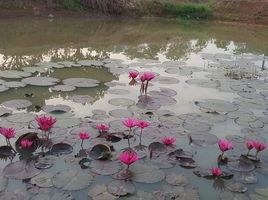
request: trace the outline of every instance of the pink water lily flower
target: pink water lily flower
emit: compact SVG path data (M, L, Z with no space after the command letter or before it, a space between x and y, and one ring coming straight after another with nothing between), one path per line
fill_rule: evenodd
M163 139L162 137L162 142L166 145L171 145L175 143L176 142L176 138L174 137L164 137Z
M126 125L126 127L131 129L132 128L136 126L137 126L137 119L132 118L128 118L124 120L122 121L124 122L122 122L125 127Z
M213 176L214 176L218 177L222 175L222 170L218 167L213 167L211 170Z
M107 132L108 131L110 127L108 125L104 124L99 124L95 126L97 127L96 128L101 132Z
M6 128L2 127L4 128L0 128L0 134L4 136L6 138L6 142L8 146L9 144L11 147L10 140L12 138L14 138L16 133L15 134L15 129L13 128Z
M124 122L122 122L124 126L125 126L130 129L129 130L129 131L127 139L128 139L128 147L130 150L130 137L132 130L133 127L137 126L137 121L139 120L132 118L128 118L124 120L122 121Z
M85 132L83 133L79 133L79 138L83 140L91 139L90 138L90 134Z
M129 78L134 79L138 77L139 73L138 71L130 71L129 74Z
M266 150L267 145L266 144L261 142L255 141L254 147L256 150L256 157L257 157L259 152L264 150L265 148Z
M151 124L147 121L141 120L138 120L136 124L136 125L142 129L143 129L149 126Z
M20 142L20 147L24 149L30 148L32 146L33 142L31 140L25 139Z
M39 129L46 132L50 130L52 127L53 129L55 122L56 124L56 119L50 116L49 117L45 116L40 116L42 117L37 117L36 120L37 124L38 122Z
M0 128L0 132L5 138L10 139L15 137L15 129L13 128Z
M248 150L247 155L249 155L250 151L250 150L254 148L255 144L256 141L252 140L248 140L247 142L246 140L246 146Z
M122 152L119 156L119 160L123 163L127 165L128 167L139 159L137 154L133 151L126 151Z
M233 145L230 141L222 139L218 141L218 144L221 151L223 152L233 149Z
M89 133L85 132L81 132L80 134L79 132L79 138L82 140L81 145L82 149L83 148L83 144L84 140L86 140L90 139L91 135Z
M145 80L149 81L153 80L156 76L156 74L152 72L144 72L143 75L145 78Z

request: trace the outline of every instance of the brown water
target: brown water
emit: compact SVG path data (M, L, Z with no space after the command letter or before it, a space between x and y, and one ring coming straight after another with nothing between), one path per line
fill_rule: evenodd
M33 105L38 106L62 104L70 106L70 115L54 115L61 119L80 119L79 123L74 125L60 124L60 128L72 129L83 126L89 121L111 123L113 131L122 129L120 121L126 117L114 116L109 112L118 109L122 109L138 118L143 118L151 121L153 126L160 123L161 114L159 110L165 110L172 111L174 116L179 116L178 122L183 118L183 114L195 113L208 115L205 122L212 130L204 131L220 138L232 135L243 137L252 137L242 132L243 127L259 133L253 136L262 141L268 141L268 131L267 124L254 124L257 128L252 128L250 122L259 122L261 117L267 117L264 113L268 107L267 97L261 96L247 97L230 87L238 85L248 85L256 90L253 94L267 91L266 82L268 64L263 62L268 53L268 29L263 27L236 26L196 22L182 22L158 19L144 20L99 20L77 19L56 19L52 21L47 20L23 19L19 20L0 20L0 70L22 70L32 66L40 66L45 62L57 63L71 61L71 66L82 60L103 60L103 67L69 67L59 68L43 66L44 72L31 74L34 76L45 76L57 78L61 80L69 78L89 78L99 80L100 84L96 87L90 88L79 88L71 92L54 92L48 87L29 86L8 90L0 93L0 102L15 99L26 99L31 101ZM164 106L156 110L141 109L135 105L138 101L139 87L129 86L128 70L153 71L160 76L149 86L149 91L167 88L177 93L173 97L177 103ZM185 128L182 121L175 132L161 133L166 136L172 135L177 137L177 147L193 152L196 163L201 167L210 168L217 165L216 160L219 151L216 144L202 146L188 145L188 134L202 132L198 126L194 129ZM249 122L243 118L242 122L238 123L224 111L218 117L226 117L226 121L216 122L212 114L195 105L195 101L201 101L205 99L220 99L239 106L240 110L252 112L249 116L255 119ZM174 172L184 174L188 180L188 187L197 187L201 199L219 199L219 194L228 189L220 189L216 185L214 180L209 180L193 175L193 170L176 166L170 169L164 169L165 173ZM71 161L81 148L79 142L68 139L75 151L66 157L60 156L52 168L44 171L54 173L64 169L79 169L79 164ZM262 171L253 171L258 178L258 184L247 184L248 190L242 199L246 199L256 188L267 187L267 174L268 150L259 154L267 167L261 167ZM8 179L8 184L0 189L11 192L17 190L21 191L31 199L34 194L26 190L26 181ZM168 183L164 180L155 184L134 183L137 190L151 191L158 190ZM73 95L88 95L92 97L92 101L86 104L76 103L69 99ZM90 186L81 191L70 192L77 199L88 199L87 192ZM111 176L95 176L94 185L111 182ZM128 98L128 105L111 105L110 100L115 98ZM13 110L13 113L22 112L29 112L37 115L45 113L33 107L26 110ZM244 145L241 141L234 144L238 147L231 155L246 152ZM126 139L114 144L117 154L126 144ZM23 130L29 126L24 123L11 123L19 131ZM159 141L159 136L153 139L148 135L144 138L146 146L153 141ZM185 82L192 79L205 80L210 84L202 82L191 84ZM0 120L1 125L11 121L8 117L4 116ZM1 160L0 168L4 168L10 160ZM95 111L101 109L107 113L99 115L93 115ZM3 78L6 81L20 81L21 78ZM146 115L148 111L153 112L156 117L152 118ZM12 162L25 159L17 155ZM193 67L193 73L185 73L189 67ZM238 74L248 79L236 80ZM0 140L1 146L6 143L2 136ZM171 60L183 63L164 63ZM61 136L53 134L57 142ZM179 72L173 71L180 67L184 70ZM53 187L49 191L62 191ZM92 147L90 143L85 143L86 148ZM32 92L34 97L24 97ZM111 62L115 66L107 66ZM161 81L161 77L169 78ZM194 118L190 123L197 122ZM129 194L125 199L131 199ZM224 182L228 183L234 179Z

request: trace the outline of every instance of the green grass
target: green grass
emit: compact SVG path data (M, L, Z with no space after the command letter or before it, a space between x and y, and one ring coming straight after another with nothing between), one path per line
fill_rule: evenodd
M82 10L83 8L81 1L82 0L58 0L58 2L57 2L60 8L67 10L71 10L75 11Z
M163 8L165 13L168 15L185 19L208 19L212 17L212 10L209 4L201 3L200 4L196 3L165 3Z

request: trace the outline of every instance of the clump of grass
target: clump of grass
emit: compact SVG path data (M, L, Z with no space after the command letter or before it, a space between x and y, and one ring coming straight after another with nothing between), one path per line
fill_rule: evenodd
M58 2L57 2L60 8L67 10L71 10L75 11L82 10L83 8L83 6L81 0L58 0Z
M208 18L212 17L212 10L209 4L201 3L165 3L163 8L167 15L171 15L172 16L181 18L186 19L210 19Z

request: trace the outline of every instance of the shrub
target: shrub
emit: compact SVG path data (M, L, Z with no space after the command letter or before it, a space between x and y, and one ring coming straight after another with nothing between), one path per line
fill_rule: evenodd
M83 8L82 3L81 5L81 0L58 0L58 2L57 2L59 6L60 7L67 10L82 10Z
M164 12L165 12L169 15L186 19L207 19L211 17L212 15L212 10L208 4L200 3L165 3L164 6Z

